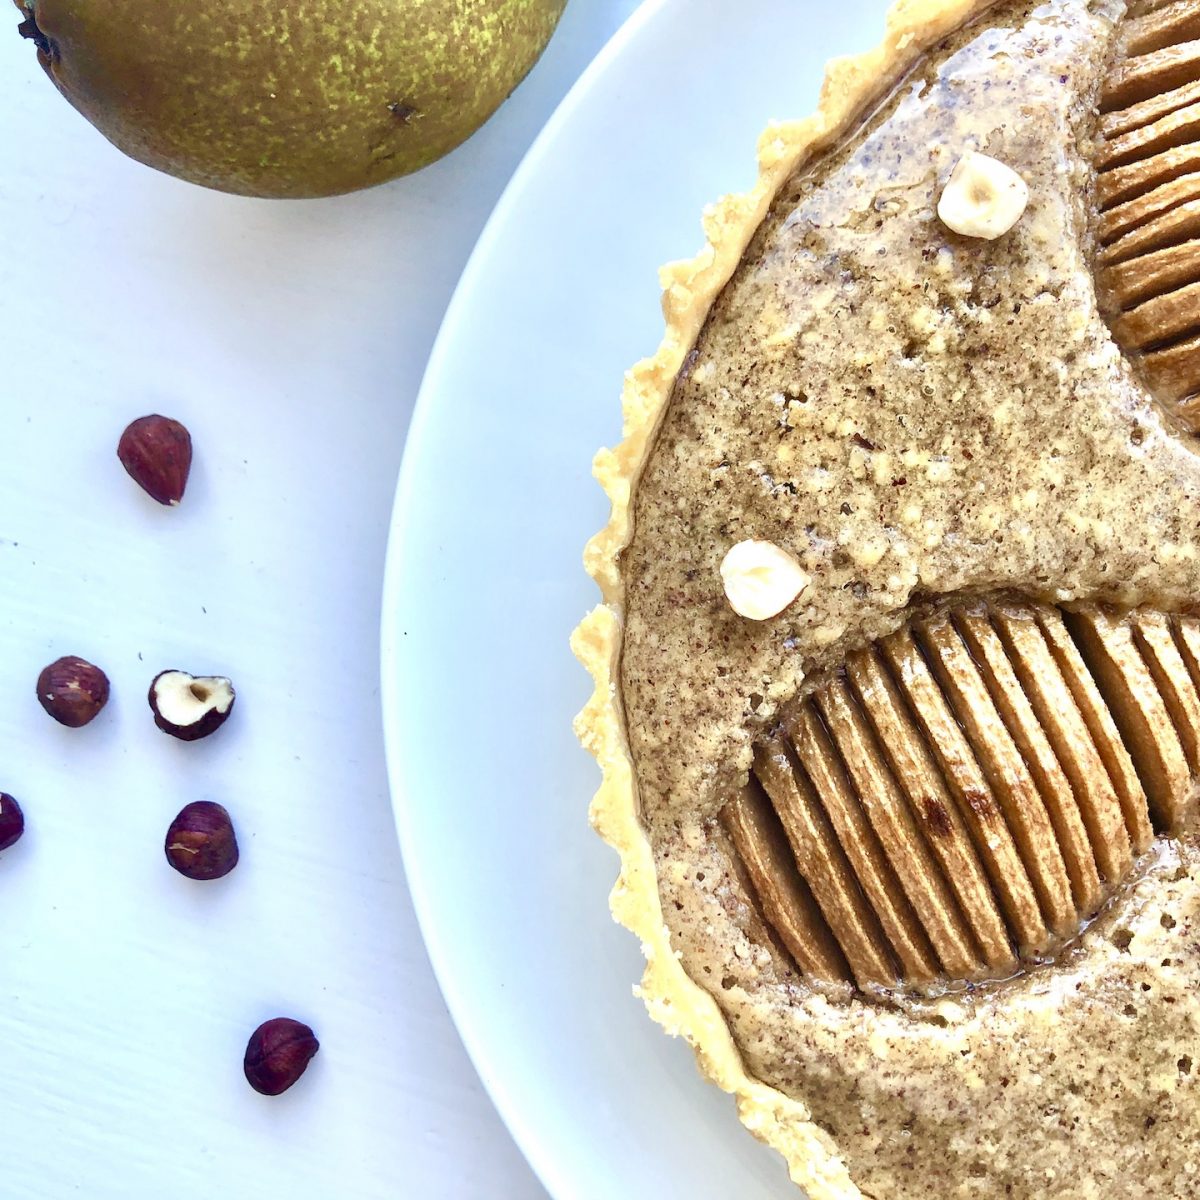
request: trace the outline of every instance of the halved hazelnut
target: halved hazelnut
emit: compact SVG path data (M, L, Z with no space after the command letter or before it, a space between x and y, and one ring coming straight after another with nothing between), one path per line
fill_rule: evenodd
M192 462L192 445L189 432L179 421L156 414L136 419L124 431L119 441L117 455L131 478L158 503L169 506L178 505L184 494Z
M1029 199L1029 188L1021 176L1006 164L987 155L968 150L955 166L938 202L938 216L947 227L960 235L987 240L994 240L1009 232L1025 212Z
M229 813L222 805L209 801L198 801L185 806L171 823L166 836L164 848L168 862L178 872L191 879L205 881L217 879L229 874L239 862L239 850L233 825Z
M725 593L731 607L740 616L754 620L765 620L776 616L793 603L810 584L811 579L792 555L772 542L750 539L735 544L726 554L719 568Z
M148 699L157 726L166 733L185 741L194 741L210 735L226 721L234 705L236 694L231 682L227 677L209 676L194 676L182 670L172 669L160 673L151 683Z
M20 839L24 831L25 823L23 813L15 798L6 793L0 793L0 850L7 849Z
M73 728L82 727L94 719L108 702L110 688L109 680L102 669L79 657L65 655L43 669L37 681L37 696L44 710L60 724Z

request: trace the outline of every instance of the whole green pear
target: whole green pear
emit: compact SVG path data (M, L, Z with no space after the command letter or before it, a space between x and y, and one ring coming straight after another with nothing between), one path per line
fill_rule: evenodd
M241 194L274 197L316 197L357 190L415 170L443 156L479 128L523 78L546 46L566 0L16 0L24 16L19 30L36 43L41 64L64 96L117 147L143 163L204 186Z

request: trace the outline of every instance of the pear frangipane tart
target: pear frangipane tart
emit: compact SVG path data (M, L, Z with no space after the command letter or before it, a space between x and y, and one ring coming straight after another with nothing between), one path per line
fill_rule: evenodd
M1200 1196L1200 1109L1193 1094L1200 1048L1200 848L1191 831L1200 749L1200 466L1192 425L1200 420L1200 3L910 1L893 9L881 47L831 67L817 116L764 134L758 187L707 212L705 253L664 271L665 341L626 381L624 441L595 462L614 512L586 554L605 601L578 629L574 646L597 682L578 729L605 772L592 820L623 858L613 912L642 939L648 963L641 991L655 1019L692 1042L705 1073L736 1096L744 1124L779 1151L812 1198Z

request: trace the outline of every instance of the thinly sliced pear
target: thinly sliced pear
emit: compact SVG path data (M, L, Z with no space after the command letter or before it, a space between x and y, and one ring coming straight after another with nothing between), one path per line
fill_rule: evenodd
M815 699L862 807L909 902L935 950L946 974L954 979L970 979L982 973L982 963L969 928L929 848L865 718L844 679L835 676Z
M1091 916L1099 909L1105 895L1095 855L1078 801L1045 729L1019 679L1014 664L984 608L977 606L956 610L953 620L973 657L993 701L1045 805L1070 879L1075 910Z
M1101 609L1091 607L1067 614L1067 624L1091 670L1109 702L1109 706L1143 784L1155 819L1166 829L1182 828L1190 776L1184 752L1163 698L1136 644L1130 623Z
M950 795L945 778L874 647L853 655L847 665L848 676L891 766L893 774L925 832L926 839L967 920L990 974L1008 974L1016 965L1005 922L958 805Z
M848 962L859 985L896 983L898 972L877 917L867 903L825 813L783 742L777 738L756 748L754 773L770 798L784 830L797 865Z
M820 980L834 981L849 976L848 964L808 886L798 871L781 825L759 783L752 779L723 811L722 818L740 860L749 874L764 914L801 970Z
M901 965L904 978L917 983L930 982L940 974L938 959L855 795L853 787L813 706L806 703L784 725L797 757L827 813L858 882L879 919L889 945Z

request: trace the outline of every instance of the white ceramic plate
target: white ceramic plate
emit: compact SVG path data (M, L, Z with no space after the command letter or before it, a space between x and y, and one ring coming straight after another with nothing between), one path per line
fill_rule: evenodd
M568 651L569 632L598 596L579 565L583 543L606 520L606 503L588 473L593 451L618 439L622 371L654 348L661 333L655 271L660 262L694 253L700 242L698 217L705 202L753 181L755 139L768 117L802 115L813 107L825 59L872 44L883 32L880 0L845 0L835 7L796 0L663 0L642 9L579 81L531 151L489 222L448 313L425 378L399 484L384 605L383 682L394 800L411 888L446 999L485 1083L530 1161L558 1200L630 1200L653 1196L753 1200L791 1195L781 1161L742 1132L729 1099L700 1080L689 1050L653 1027L631 989L641 970L640 948L607 914L617 860L590 831L585 813L598 773L572 737L571 719L588 695L588 681Z

